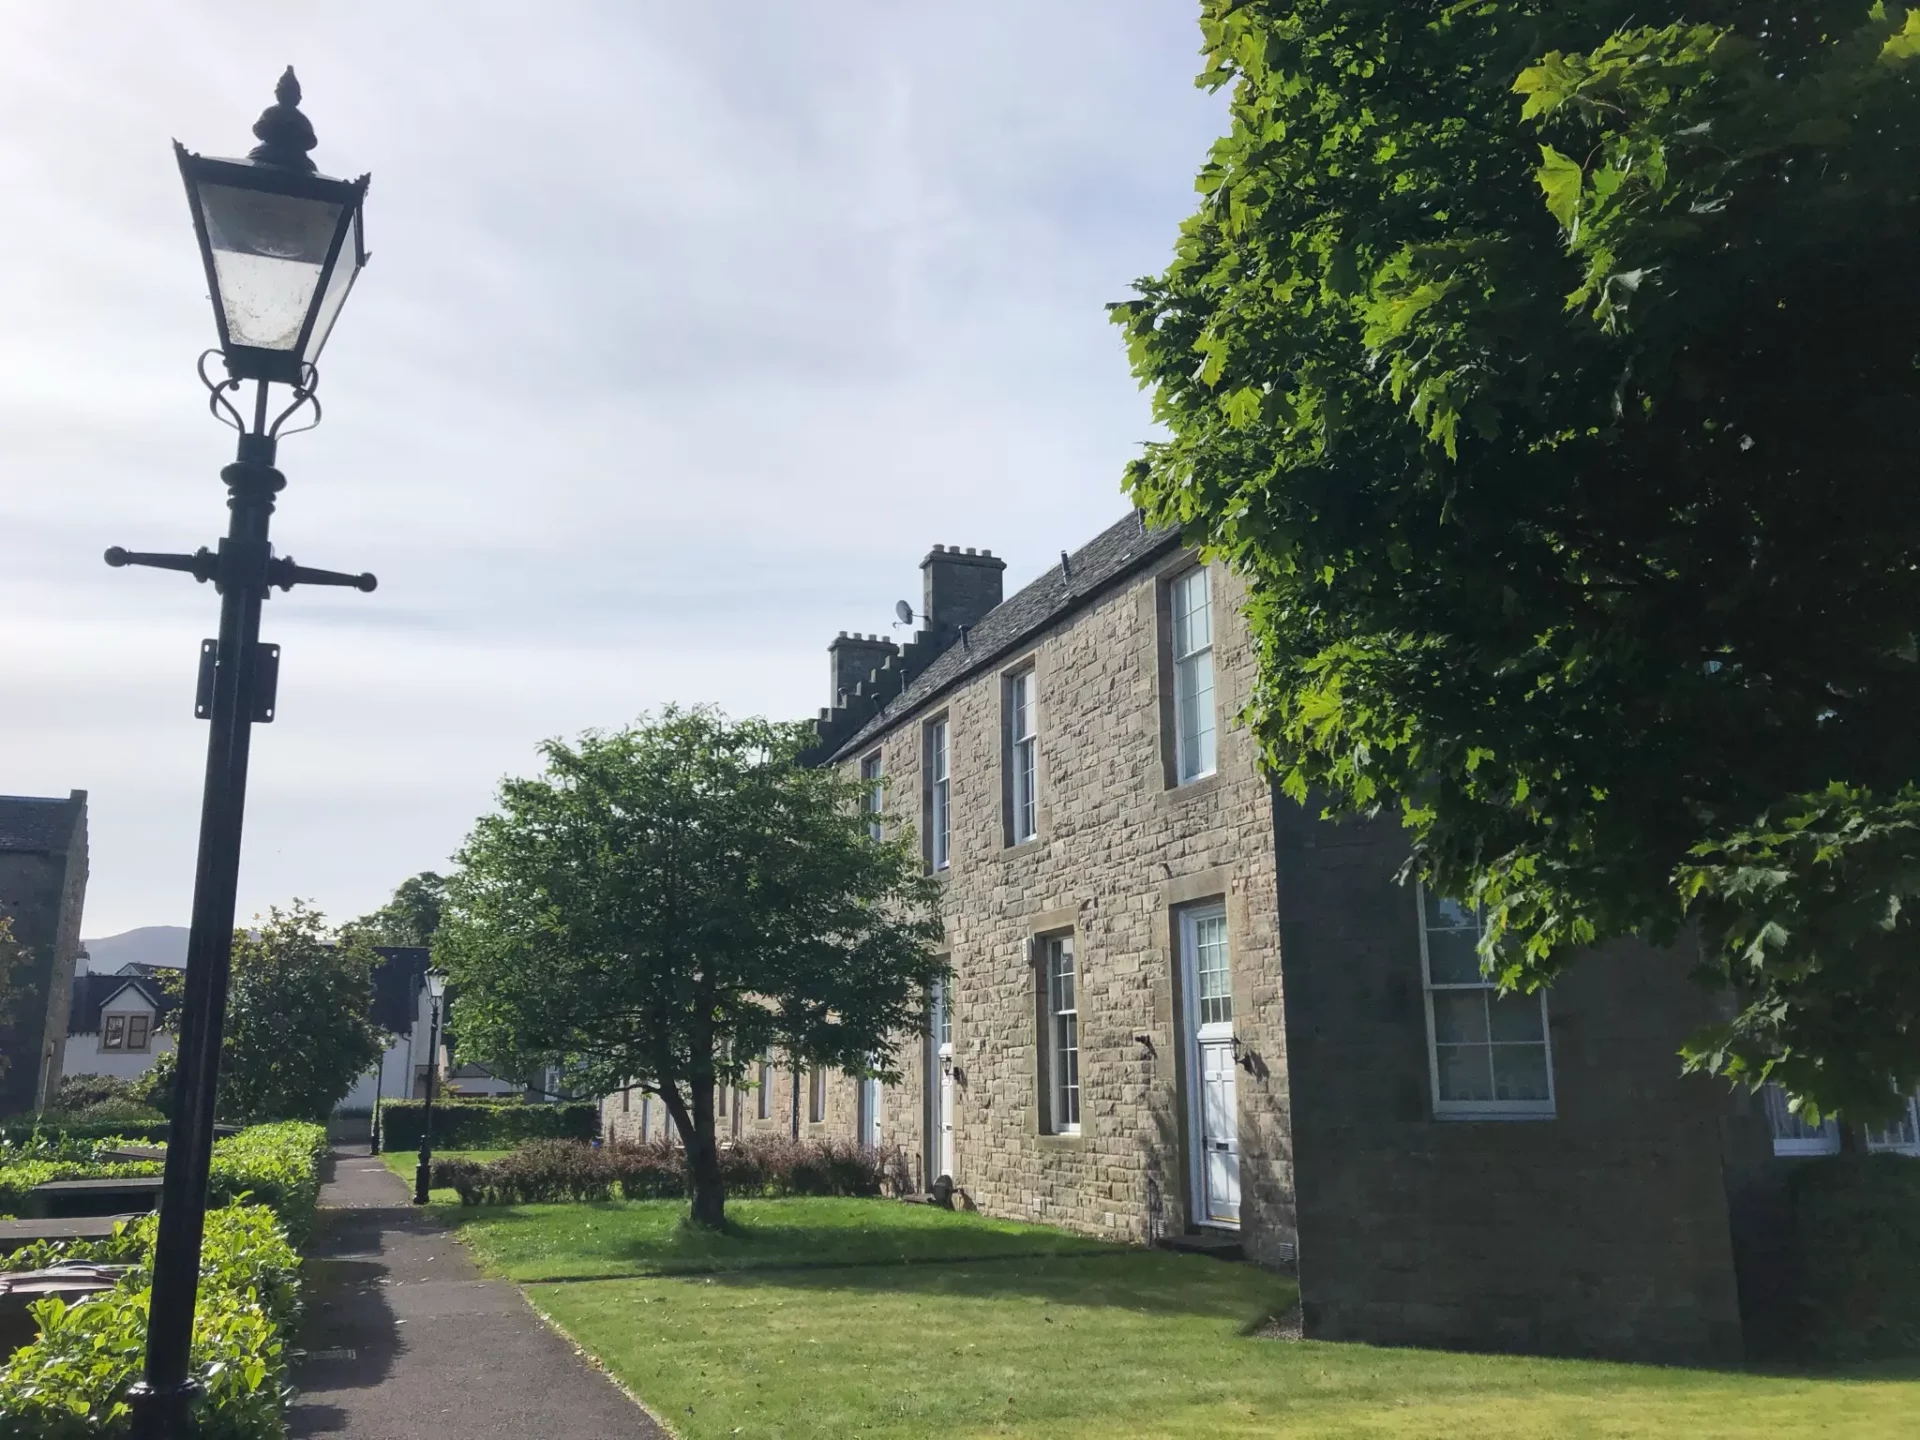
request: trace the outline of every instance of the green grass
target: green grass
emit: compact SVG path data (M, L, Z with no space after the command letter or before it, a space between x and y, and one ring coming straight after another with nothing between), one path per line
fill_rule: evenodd
M687 1440L740 1436L777 1440L921 1436L1146 1437L1425 1440L1747 1440L1747 1436L1894 1437L1912 1433L1920 1404L1920 1367L1816 1376L1692 1370L1278 1341L1252 1333L1295 1301L1292 1282L1250 1266L1100 1245L1062 1232L880 1201L731 1201L734 1232L708 1237L680 1225L681 1206L657 1202L443 1211L492 1271L521 1279L536 1304ZM536 1277L609 1275L630 1277L538 1284Z
M716 1233L685 1224L686 1205L678 1200L441 1209L492 1272L529 1284L540 1280L720 1273L773 1268L948 1262L962 1259L1132 1253L1126 1249L1051 1228L890 1202L810 1198L770 1200L735 1199L728 1202L729 1229Z

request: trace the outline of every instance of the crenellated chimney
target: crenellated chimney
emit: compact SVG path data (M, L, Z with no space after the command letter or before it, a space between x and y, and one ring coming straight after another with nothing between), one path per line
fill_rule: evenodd
M900 650L895 642L877 635L850 634L843 630L829 645L831 690L828 703L833 706L844 705L848 696Z
M1004 562L987 551L935 545L921 565L924 578L922 611L929 629L943 642L951 642L962 629L971 627L1002 602Z

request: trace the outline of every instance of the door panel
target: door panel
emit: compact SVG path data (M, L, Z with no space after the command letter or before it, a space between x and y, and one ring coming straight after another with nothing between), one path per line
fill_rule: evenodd
M1183 1084L1187 1117L1191 1223L1238 1227L1240 1219L1240 1186L1234 1024L1228 933L1224 906L1213 905L1189 909L1181 913L1179 930L1183 1005Z
M1239 1220L1240 1188L1235 1073L1231 1042L1208 1041L1200 1045L1202 1078L1202 1138L1205 1198L1204 1218L1216 1222L1237 1224Z

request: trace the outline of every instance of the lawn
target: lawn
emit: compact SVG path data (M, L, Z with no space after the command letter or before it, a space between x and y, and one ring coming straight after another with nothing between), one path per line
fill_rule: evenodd
M683 1207L666 1201L442 1210L491 1271L521 1280L534 1302L687 1440L739 1436L769 1440L920 1436L1175 1437L1457 1437L1461 1440L1628 1440L1639 1437L1734 1440L1756 1435L1891 1437L1910 1433L1920 1401L1920 1368L1834 1377L1702 1371L1281 1341L1254 1333L1295 1301L1291 1282L1251 1266L1098 1244L1054 1230L876 1200L731 1201L734 1232L709 1237L681 1226Z

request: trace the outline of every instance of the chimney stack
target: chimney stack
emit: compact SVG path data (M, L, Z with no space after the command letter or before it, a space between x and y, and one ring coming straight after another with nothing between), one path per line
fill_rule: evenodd
M1004 561L993 556L991 551L935 545L921 565L924 577L922 610L929 628L949 641L963 628L971 628L1002 602Z
M876 635L859 635L841 631L829 647L831 682L830 705L839 706L844 696L852 694L855 686L865 681L891 657L898 653L898 647L892 640Z

